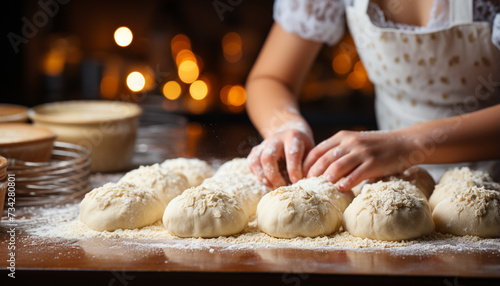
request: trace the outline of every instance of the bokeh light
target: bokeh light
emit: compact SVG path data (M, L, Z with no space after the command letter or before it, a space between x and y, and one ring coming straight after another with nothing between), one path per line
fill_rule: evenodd
M134 71L135 72L131 72L127 77L126 81L128 88L132 91L136 92L141 91L144 87L146 82L145 78L140 72Z
M106 98L107 99L114 99L117 94L118 90L119 80L117 77L111 76L104 76L101 81L100 86L100 90L102 97Z
M222 40L222 44L223 52L225 59L229 62L234 63L240 60L242 56L242 40L239 34L238 34L234 32L230 32L225 35Z
M191 97L196 100L202 100L207 96L208 92L208 87L206 83L202 80L199 80L195 81L190 85L189 90Z
M353 89L361 89L365 84L367 80L367 76L365 73L358 71L352 71L347 78L347 84Z
M130 45L133 39L133 35L131 31L128 27L121 27L117 29L114 34L114 37L116 44L122 47L126 47L126 46Z
M172 56L175 58L178 53L182 50L191 50L191 44L189 38L185 35L181 34L177 34L179 35L174 36L171 41L171 46Z
M182 89L179 83L175 81L168 81L163 87L162 91L164 96L168 99L170 100L174 100L180 97Z
M334 57L332 64L333 70L338 74L342 74L340 75L346 74L350 71L352 67L352 63L351 58L347 55L343 53L340 53Z
M356 71L363 72L361 73L367 74L366 70L363 65L361 61L357 61L355 65L354 66L353 70Z
M225 85L225 86L221 88L220 93L220 99L223 104L228 105L229 105L228 98L229 90L231 89L232 85Z
M190 60L186 60L181 63L180 64L178 68L178 74L181 81L188 84L193 82L197 80L199 76L199 69L196 63Z
M192 61L196 63L197 61L197 59L193 52L190 50L185 49L178 52L175 58L176 64L178 66L180 66L181 63L185 61Z
M242 106L245 104L246 100L246 92L244 88L242 86L238 85L233 85L228 92L227 101L229 105L238 106Z
M44 73L50 76L57 76L63 73L65 65L65 52L60 49L54 48L49 51L44 59L43 63L43 67Z

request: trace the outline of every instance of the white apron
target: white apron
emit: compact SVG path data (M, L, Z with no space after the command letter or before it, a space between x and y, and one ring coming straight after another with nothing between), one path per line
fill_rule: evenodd
M375 86L376 98L375 103L378 125L381 130L399 129L421 122L463 114L500 103L500 51L491 43L491 25L487 22L473 22L473 0L450 0L450 27L425 33L405 30L382 28L373 25L367 13L368 0L354 0L355 5L346 7L347 22L359 55L367 71L369 77ZM500 161L488 161L463 164L423 165L437 181L446 170L458 166L466 165L473 169L481 169L490 173L496 181L500 181ZM430 140L428 148L424 150L416 150L410 159L412 164L419 164L424 155L432 155L432 147L434 143ZM453 126L460 129L460 122L455 120Z

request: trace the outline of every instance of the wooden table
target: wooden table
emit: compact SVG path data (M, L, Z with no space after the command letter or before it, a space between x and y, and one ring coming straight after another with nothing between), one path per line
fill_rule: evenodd
M331 285L343 284L356 285L377 285L381 284L400 285L438 285L447 286L470 285L500 285L500 257L497 252L487 251L446 251L438 253L415 254L409 253L399 254L383 249L361 250L350 249L342 250L323 250L291 248L254 248L231 250L221 247L190 249L157 246L143 247L128 243L129 239L95 238L76 240L31 236L24 232L16 232L15 239L15 280L6 276L10 273L8 267L9 227L5 219L0 225L0 279L10 284L15 281L17 285L82 285L274 285L310 285L314 284ZM15 211L20 215L30 216L30 209L20 207ZM237 154L224 154L223 158L239 156L250 150L246 149ZM17 229L22 229L22 223L18 223ZM202 155L193 151L194 156ZM234 146L234 143L222 143ZM23 221L20 216L16 221Z
M399 253L386 249L376 249L364 250L350 249L340 250L287 248L279 247L255 247L231 249L221 246L206 246L194 249L174 246L172 241L164 240L140 240L128 238L96 238L76 239L50 238L30 235L23 231L23 224L29 223L29 218L17 217L15 240L15 254L16 282L33 283L45 282L89 285L90 281L99 285L144 285L145 281L151 282L155 285L162 281L171 285L180 285L201 283L205 285L253 285L257 284L272 285L307 285L318 282L325 283L341 282L355 285L369 283L399 284L403 283L413 285L420 284L455 286L462 285L500 285L500 258L498 251L484 250L441 251L437 253ZM10 272L8 258L10 236L8 223L4 218L0 230L0 262L2 281ZM29 216L30 208L20 208L17 213Z

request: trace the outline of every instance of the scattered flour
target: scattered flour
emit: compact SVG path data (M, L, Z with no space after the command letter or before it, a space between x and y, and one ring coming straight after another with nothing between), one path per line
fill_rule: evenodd
M70 242L95 238L123 238L123 243L138 245L148 248L210 249L212 247L229 250L259 249L264 248L289 248L335 250L351 249L366 250L384 249L398 253L403 253L415 255L424 255L446 251L487 252L500 255L500 239L484 239L474 236L456 236L448 234L432 233L418 239L399 241L382 241L355 237L344 231L339 232L331 235L312 238L300 237L289 239L275 238L259 231L254 217L240 234L225 237L211 238L182 238L171 235L167 232L160 221L148 226L137 229L126 230L120 229L111 232L107 231L100 232L92 230L78 220L78 203L61 206L45 208L37 207L25 208L26 216L17 218L17 222L22 230L30 235L44 238L55 238L66 239Z

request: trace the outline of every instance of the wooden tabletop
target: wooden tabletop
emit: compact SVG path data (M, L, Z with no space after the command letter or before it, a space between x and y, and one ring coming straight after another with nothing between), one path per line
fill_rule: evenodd
M103 238L99 237L80 239L49 238L32 235L22 231L24 225L30 222L30 208L16 207L16 233L11 237L11 227L5 219L6 211L0 226L0 281L17 282L27 286L33 283L40 285L192 285L334 285L338 284L361 285L440 285L448 286L471 285L500 285L500 252L489 249L464 249L442 250L435 252L396 252L390 249L305 249L297 247L261 247L233 248L215 245L208 247L191 248L181 247L168 240L143 240L119 238ZM9 277L9 252L15 252L15 281ZM14 241L15 250L9 249Z
M141 285L135 283L156 277L169 277L170 281L191 281L216 282L220 279L245 283L263 283L267 285L306 285L313 282L330 281L337 279L347 282L354 281L361 283L376 281L386 284L397 284L410 281L436 285L471 285L477 283L484 285L500 285L500 256L498 251L461 249L443 250L435 253L429 252L399 252L389 249L303 249L296 247L262 247L234 248L223 246L182 247L179 242L166 239L160 240L150 240L126 238L107 238L97 237L77 239L52 238L30 235L24 231L23 224L28 224L29 220L18 216L15 228L15 260L16 276L21 280L35 282L44 277L50 281L54 276L85 281L95 279L109 281L119 282L118 276L126 280L114 285ZM10 227L4 217L0 230L0 266L2 270L0 274L5 277L10 273L7 259L11 240ZM29 212L29 208L21 208L18 213Z

